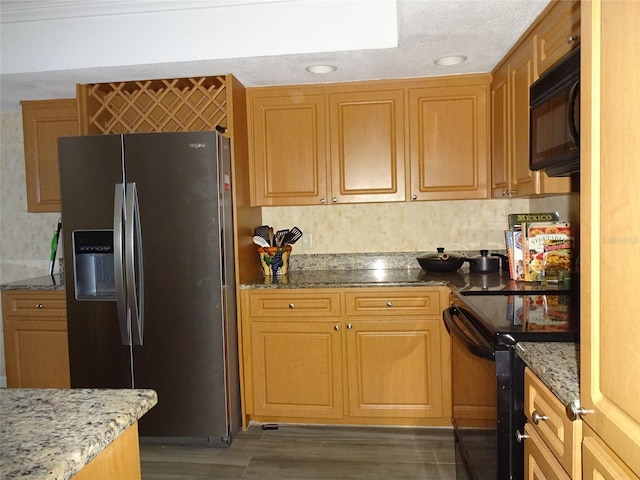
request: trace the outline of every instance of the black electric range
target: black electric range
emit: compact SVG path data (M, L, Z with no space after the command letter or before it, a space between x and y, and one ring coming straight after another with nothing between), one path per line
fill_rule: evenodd
M493 285L468 285L452 292L452 306L442 314L452 341L452 378L453 404L452 419L456 442L457 480L518 480L524 477L524 460L523 445L516 440L518 432L522 432L524 425L524 365L514 352L517 342L553 341L579 342L579 303L575 292L557 285L506 281Z

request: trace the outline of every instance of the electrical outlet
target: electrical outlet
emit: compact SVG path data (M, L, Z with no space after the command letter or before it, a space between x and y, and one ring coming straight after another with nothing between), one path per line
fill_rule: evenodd
M302 245L303 249L312 249L313 247L313 237L311 233L304 233L302 237Z

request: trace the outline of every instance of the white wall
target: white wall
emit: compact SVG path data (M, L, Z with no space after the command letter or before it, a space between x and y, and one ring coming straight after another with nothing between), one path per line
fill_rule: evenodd
M396 4L394 0L362 0L358 2L331 2L312 0L226 0L136 1L130 0L126 2L39 2L34 8L8 9L3 13L1 34L3 74L24 73L132 65L138 65L307 53L390 48L397 46ZM357 30L353 25L357 18Z

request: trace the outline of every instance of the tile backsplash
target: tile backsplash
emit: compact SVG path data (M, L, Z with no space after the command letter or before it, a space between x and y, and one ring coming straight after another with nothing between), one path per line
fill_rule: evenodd
M274 227L275 230L297 226L304 232L313 234L313 248L304 250L302 240L295 243L292 255L348 253L398 252L434 251L438 247L444 247L448 250L459 251L487 249L494 250L505 250L503 230L507 227L507 214L534 211L559 211L562 218L576 221L577 195L560 195L541 199L508 199L371 204L306 206L302 207L266 207L262 209L263 222Z

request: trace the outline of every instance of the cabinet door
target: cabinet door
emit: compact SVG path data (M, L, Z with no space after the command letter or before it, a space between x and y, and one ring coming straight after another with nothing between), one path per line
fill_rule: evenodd
M79 131L75 98L61 100L29 101L21 102L22 109L27 197L28 212L60 212L60 190L57 141L60 136L77 136Z
M487 198L488 156L488 131L487 106L488 86L482 85L421 88L410 89L410 127L411 200L475 199Z
M586 426L584 430L583 449L583 474L582 478L585 480L640 480L640 477L634 474L591 429Z
M580 0L566 0L554 2L546 14L543 20L534 31L536 50L537 74L541 75L579 43L581 23Z
M571 480L571 479L537 433L528 422L525 426L525 433L528 437L524 439L524 452L525 480Z
M510 163L511 188L513 196L524 196L538 193L538 172L534 172L529 169L529 159L530 155L529 146L529 108L530 100L529 89L534 80L533 44L527 41L522 48L516 51L509 63L509 82L511 111L510 126L511 136Z
M296 418L341 418L343 413L342 392L342 335L339 323L323 322L272 322L251 322L251 343L254 413L258 416L285 417L291 421Z
M324 203L327 197L327 180L325 95L295 95L288 96L266 97L254 97L250 99L250 172L252 199L253 205L313 205Z
M640 117L637 112L640 101L640 69L628 58L640 58L640 44L637 40L640 29L640 2L583 2L582 71L592 73L582 77L583 130L581 136L581 283L581 362L580 391L582 407L593 411L582 418L595 432L636 475L640 476L640 327L636 312L640 311L640 297L637 290L639 277L636 262L619 260L640 258L640 175L640 163L637 159L640 148Z
M509 167L510 155L509 151L510 147L510 109L508 93L508 69L506 65L495 72L491 86L492 136L491 185L492 198L497 198L509 196L510 183L509 176L510 171Z
M440 320L400 320L396 319L371 321L355 319L346 325L348 380L349 415L355 417L444 417L442 380L444 367L441 360Z
M337 93L329 94L331 173L331 198L334 203L392 201L405 201L404 148L404 94L402 89L359 92Z
M2 302L7 379L7 386L18 388L70 388L66 311L64 292L24 292L14 293L5 291L2 295Z

